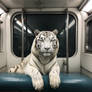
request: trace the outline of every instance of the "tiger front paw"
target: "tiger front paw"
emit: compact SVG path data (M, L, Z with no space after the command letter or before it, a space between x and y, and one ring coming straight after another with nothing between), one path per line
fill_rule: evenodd
M9 69L8 72L10 73L11 72L12 73L16 71L17 66L14 67Z
M60 84L61 80L60 82L60 76L56 74L52 73L49 75L50 85L52 88L58 88Z
M44 85L44 83L41 75L37 75L33 77L32 79L33 87L36 89L34 90L39 90L39 91L43 89Z

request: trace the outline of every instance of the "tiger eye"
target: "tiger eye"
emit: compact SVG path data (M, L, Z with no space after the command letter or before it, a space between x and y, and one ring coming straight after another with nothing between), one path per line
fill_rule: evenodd
M49 41L53 42L51 41L55 42L56 40L57 39L52 39Z
M42 39L38 39L38 41L42 41L43 43L44 39L40 38Z

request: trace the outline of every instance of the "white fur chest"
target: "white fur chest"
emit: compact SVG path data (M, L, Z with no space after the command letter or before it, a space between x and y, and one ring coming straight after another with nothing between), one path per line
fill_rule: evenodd
M30 58L30 62L29 62L29 65L36 67L42 74L47 74L51 70L52 67L56 63L56 57L55 57L50 61L50 59L42 59L44 62L48 62L47 64L42 64L41 61L39 61L39 59L36 58L34 55L32 55L32 58ZM48 62L49 60L50 62ZM45 61L48 60L48 61ZM31 59L33 59L31 60Z

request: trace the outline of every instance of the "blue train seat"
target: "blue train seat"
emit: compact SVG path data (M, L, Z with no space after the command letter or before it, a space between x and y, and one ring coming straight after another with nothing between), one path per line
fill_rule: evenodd
M92 92L92 79L84 75L78 73L68 74L62 73L60 74L61 82L60 87L55 89L51 88L49 84L49 80L48 75L44 75L43 77L44 81L44 87L43 91L46 92ZM29 92L34 91L34 89L32 85L32 81L30 77L28 75L20 74L16 74L4 73L0 73L0 91L14 91L12 92L17 91L21 91L26 92L31 91Z

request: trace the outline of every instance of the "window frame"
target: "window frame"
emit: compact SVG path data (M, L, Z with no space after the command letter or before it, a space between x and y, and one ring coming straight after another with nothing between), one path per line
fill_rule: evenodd
M75 36L76 34L75 43L75 53L70 57L69 58L73 57L77 54L78 50L78 15L77 17L76 13L69 11L68 11L70 15L72 15L74 17L76 24L76 32ZM11 36L11 53L16 57L20 58L22 57L18 57L18 56L14 54L13 49L13 21L14 17L18 15L18 14L22 14L24 12L20 11L19 12L15 12L11 17L10 22ZM29 11L24 13L25 14L63 14L67 12L64 11L44 11L46 12L42 11L41 12L37 11ZM57 57L60 58L67 58L65 57Z
M3 51L3 38L2 27L2 23L3 23L0 19L0 53L4 52Z

